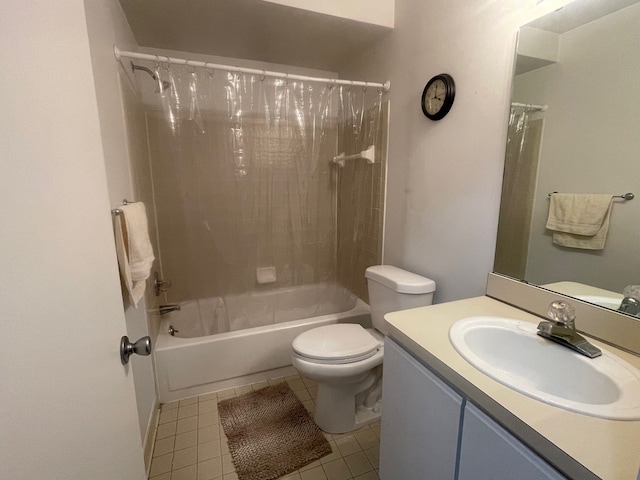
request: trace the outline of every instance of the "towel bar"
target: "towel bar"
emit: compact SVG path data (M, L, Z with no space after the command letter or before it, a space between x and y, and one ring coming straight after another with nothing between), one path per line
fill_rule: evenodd
M619 195L615 195L612 197L617 198L621 198L625 200L631 200L635 198L635 195L632 193L625 193L627 194ZM555 192L555 191L548 194L549 197L554 194L559 192Z
M111 210L112 214L116 215L116 216L121 214L122 212L122 210L118 208ZM135 202L128 201L127 199L124 199L122 203L124 204L122 205L127 205Z

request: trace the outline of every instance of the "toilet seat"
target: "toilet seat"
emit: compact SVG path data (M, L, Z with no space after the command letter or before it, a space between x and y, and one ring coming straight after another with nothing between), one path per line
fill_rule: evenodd
M295 353L306 360L311 362L327 364L345 364L358 362L371 357L376 354L381 346L381 342L359 324L333 324L316 328L300 334L293 342L292 346Z

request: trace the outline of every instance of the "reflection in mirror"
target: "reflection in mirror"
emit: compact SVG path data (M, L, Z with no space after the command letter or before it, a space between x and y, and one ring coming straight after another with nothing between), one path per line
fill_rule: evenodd
M610 211L607 200L602 215L585 219L585 197L556 195L553 201L571 221L594 223L597 231L606 222L607 210L609 225L603 249L567 247L554 243L554 232L546 228L550 210L551 193L621 195L631 191L640 196L640 16L640 0L577 0L567 6L520 28L505 163L505 168L494 271L616 310L623 304L625 286L640 284L640 199L613 198ZM577 201L567 209L567 201ZM625 313L636 314L627 308Z

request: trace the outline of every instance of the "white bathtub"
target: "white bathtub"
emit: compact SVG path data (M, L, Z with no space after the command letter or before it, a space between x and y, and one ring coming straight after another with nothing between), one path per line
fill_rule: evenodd
M264 292L181 303L182 311L168 314L162 322L154 350L160 402L166 402L266 379L270 377L295 373L291 364L291 343L296 336L309 329L332 323L359 323L366 327L371 325L369 306L339 286L324 284L317 284ZM169 324L179 331L174 337L168 334Z

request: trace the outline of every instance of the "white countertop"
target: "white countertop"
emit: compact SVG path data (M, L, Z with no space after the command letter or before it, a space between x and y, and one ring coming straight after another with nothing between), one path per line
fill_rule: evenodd
M463 392L472 402L477 404L549 462L564 472L580 471L580 464L597 476L605 480L637 480L640 467L640 421L623 421L602 419L572 412L546 404L517 392L492 379L475 368L459 355L449 341L448 333L452 324L463 318L482 315L501 316L538 324L541 318L487 297L478 297L470 299L391 313L384 316L390 328L389 336L395 339L417 357ZM594 344L616 355L640 370L640 358L597 341L589 339ZM530 428L549 442L536 441L538 437ZM516 421L510 421L512 415L516 417Z

